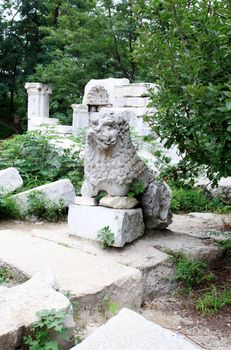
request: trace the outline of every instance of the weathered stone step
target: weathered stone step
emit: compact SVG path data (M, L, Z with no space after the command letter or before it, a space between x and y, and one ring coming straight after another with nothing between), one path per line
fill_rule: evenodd
M217 260L221 254L219 248L209 239L202 239L184 234L180 234L169 231L156 233L150 236L144 236L131 244L125 245L122 249L114 248L106 250L101 249L97 242L68 236L68 224L32 224L8 223L2 225L3 229L0 229L0 260L4 260L30 275L42 269L49 269L54 272L62 289L71 290L75 294L81 305L94 309L105 295L120 306L132 305L136 306L143 302L162 295L166 295L174 289L174 264L167 252L181 252L193 258L199 258L212 262Z
M14 266L25 273L30 276L41 270L48 269L54 273L61 289L71 291L82 305L95 306L106 294L118 302L119 305L129 305L140 306L141 302L142 294L141 272L133 267L125 266L114 261L110 257L100 256L95 256L74 248L65 246L58 243L35 237L20 232L9 230L0 230L0 260Z

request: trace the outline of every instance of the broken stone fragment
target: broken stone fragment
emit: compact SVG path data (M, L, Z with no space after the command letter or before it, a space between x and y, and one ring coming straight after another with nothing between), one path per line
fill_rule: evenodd
M13 167L11 167L0 171L0 195L4 195L12 192L19 188L23 185L23 181L17 169Z
M72 307L68 299L61 293L55 290L58 288L53 274L48 270L47 270L36 273L30 280L20 285L10 288L4 287L0 287L0 313L1 317L0 328L0 349L3 350L15 349L22 346L23 337L37 319L36 313L46 310L64 310L65 312L64 326L67 330L67 338L60 339L60 345L63 350L69 349L73 344L73 333L75 325L72 314Z
M135 198L130 198L126 196L121 197L119 196L113 196L107 195L100 200L99 205L107 207L109 207L117 209L129 209L133 208L138 204L138 200Z

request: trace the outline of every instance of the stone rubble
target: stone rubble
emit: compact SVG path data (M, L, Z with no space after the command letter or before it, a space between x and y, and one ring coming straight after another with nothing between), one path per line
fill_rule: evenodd
M20 285L11 288L5 287L0 287L0 313L1 317L0 328L0 350L6 350L15 349L22 345L23 337L26 334L30 327L37 319L36 313L46 310L64 310L66 315L65 317L64 324L68 331L67 336L67 340L63 338L59 340L63 350L68 350L73 344L73 333L75 326L72 314L72 307L68 299L61 293L57 291L58 287L53 274L49 270L45 270L39 272L26 282Z

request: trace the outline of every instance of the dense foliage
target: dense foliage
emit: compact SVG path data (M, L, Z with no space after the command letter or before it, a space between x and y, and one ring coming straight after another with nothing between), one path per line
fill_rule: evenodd
M159 112L148 119L154 131L164 140L167 148L174 144L178 145L179 150L184 156L181 165L181 169L194 170L200 165L206 165L207 175L211 178L223 176L229 176L231 172L231 47L231 33L231 4L229 0L220 1L216 0L209 1L205 0L156 0L154 1L146 1L144 6L137 8L138 14L143 20L143 25L140 32L139 45L136 53L139 60L146 69L146 80L157 81L159 85L159 93L151 99Z
M38 1L26 0L8 0L0 3L0 119L5 119L8 123L13 122L13 116L20 115L22 124L25 122L26 108L26 93L24 87L25 81L36 81L53 84L53 91L51 109L51 114L66 123L70 122L71 110L71 104L78 102L83 94L83 88L90 79L111 77L126 77L134 81L138 76L137 66L132 55L137 36L138 19L134 15L134 7L137 1L125 0L115 2L111 0L96 1L92 0L42 0Z
M133 81L147 81L159 83L159 91L157 95L152 94L152 103L158 110L154 117L149 116L148 120L152 128L165 142L166 147L176 144L183 155L183 160L177 168L174 176L180 173L184 175L189 171L197 176L198 166L202 165L210 178L215 182L222 176L229 176L231 172L231 57L230 42L231 5L230 0L116 0L43 0L39 1L25 0L6 0L0 2L0 137L7 136L15 131L14 118L20 116L21 123L25 128L26 112L26 93L24 87L25 81L36 81L53 84L53 92L51 104L51 115L58 118L65 123L71 122L71 104L80 101L85 84L92 78L125 77Z
M64 178L69 178L72 182L78 194L83 180L83 161L79 155L82 146L81 143L76 142L76 150L58 148L54 148L51 143L57 139L53 136L48 136L44 135L39 132L28 132L24 134L16 136L4 141L0 145L0 170L10 167L16 167L22 176L24 185L23 190L29 189Z

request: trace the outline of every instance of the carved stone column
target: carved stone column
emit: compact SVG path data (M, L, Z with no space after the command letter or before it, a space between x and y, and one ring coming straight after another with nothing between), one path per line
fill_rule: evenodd
M39 83L26 83L25 86L26 89L28 94L28 108L27 112L28 118L28 130L30 130L34 129L34 126L39 124L46 123L46 119L50 118L49 117L49 95L53 94L52 93L52 90L50 86L45 84Z
M73 134L75 137L78 133L78 130L81 129L88 127L89 119L89 117L88 106L80 104L72 104L73 113L73 117L72 128Z

